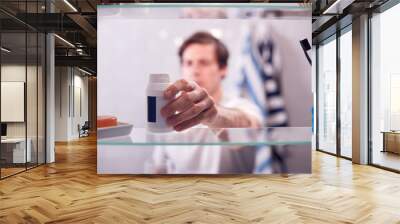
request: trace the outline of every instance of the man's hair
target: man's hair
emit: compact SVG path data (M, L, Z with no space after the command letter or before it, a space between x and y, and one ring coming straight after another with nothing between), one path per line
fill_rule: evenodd
M202 32L197 32L192 35L187 39L186 39L180 47L178 53L181 61L182 63L182 60L183 54L187 47L188 47L193 44L213 44L215 48L215 53L219 67L220 68L225 68L227 65L229 56L229 52L227 48L220 40L216 38L208 32Z

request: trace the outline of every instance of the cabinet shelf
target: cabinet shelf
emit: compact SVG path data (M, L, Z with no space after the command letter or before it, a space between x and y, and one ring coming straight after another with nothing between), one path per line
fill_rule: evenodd
M229 128L214 130L207 128L193 128L187 131L181 132L154 133L150 132L145 128L133 128L130 135L108 138L97 139L97 143L100 147L102 145L129 146L146 146L169 145L179 146L202 145L216 145L247 146L262 146L285 145L296 145L311 144L311 138L312 132L310 127L278 127L276 128Z

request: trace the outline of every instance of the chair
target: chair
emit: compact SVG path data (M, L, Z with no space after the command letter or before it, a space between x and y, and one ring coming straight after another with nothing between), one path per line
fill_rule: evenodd
M89 135L90 124L89 121L85 121L85 122L81 127L78 123L78 126L79 138L84 137L90 136Z

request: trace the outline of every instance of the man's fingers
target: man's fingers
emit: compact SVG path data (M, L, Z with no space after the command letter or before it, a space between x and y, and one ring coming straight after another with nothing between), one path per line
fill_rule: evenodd
M174 130L178 131L182 131L192 127L199 124L206 118L216 117L217 111L215 107L212 107L202 112L197 116L189 120L183 122L174 127Z
M196 88L195 90L188 92L184 92L177 98L173 100L166 105L161 109L161 115L166 118L175 115L176 112L183 112L189 109L190 108L195 106L195 103L202 101L203 99L207 97L207 92L202 88Z
M190 98L190 96L185 92L182 94L176 99L170 102L161 109L161 115L166 118L167 118L174 115L177 111L179 112L183 112L194 106L194 102Z
M177 81L169 86L164 92L164 98L167 99L172 99L178 92L183 91L190 91L194 89L194 83L186 81L185 79L181 79Z
M201 113L200 115L182 123L174 127L174 130L178 131L182 131L194 126L200 124L203 118Z
M215 117L216 111L215 104L212 98L210 98L206 90L200 87L194 82L189 82L184 79L180 79L173 84L168 87L164 92L164 98L171 101L161 109L161 115L166 118L167 123L169 126L173 126L176 131L181 131L196 125L204 121L207 121ZM174 97L180 92L181 92L180 96L176 98Z
M204 111L206 111L214 105L214 102L209 98L196 104L187 110L181 113L172 115L173 116L168 117L166 121L168 125L173 126L175 126L183 122L191 119L197 116Z
M199 102L204 99L204 98L208 96L208 95L207 91L203 88L199 87L200 88L195 88L193 91L189 92L188 93L189 98L195 103Z

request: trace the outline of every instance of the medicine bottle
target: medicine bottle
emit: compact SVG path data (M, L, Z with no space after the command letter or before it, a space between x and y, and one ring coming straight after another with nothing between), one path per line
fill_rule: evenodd
M172 131L172 128L167 126L165 119L161 115L160 111L163 106L168 102L164 99L163 94L164 90L169 86L170 82L168 74L150 74L148 83L146 91L147 99L147 127L149 131L154 132L165 132Z

